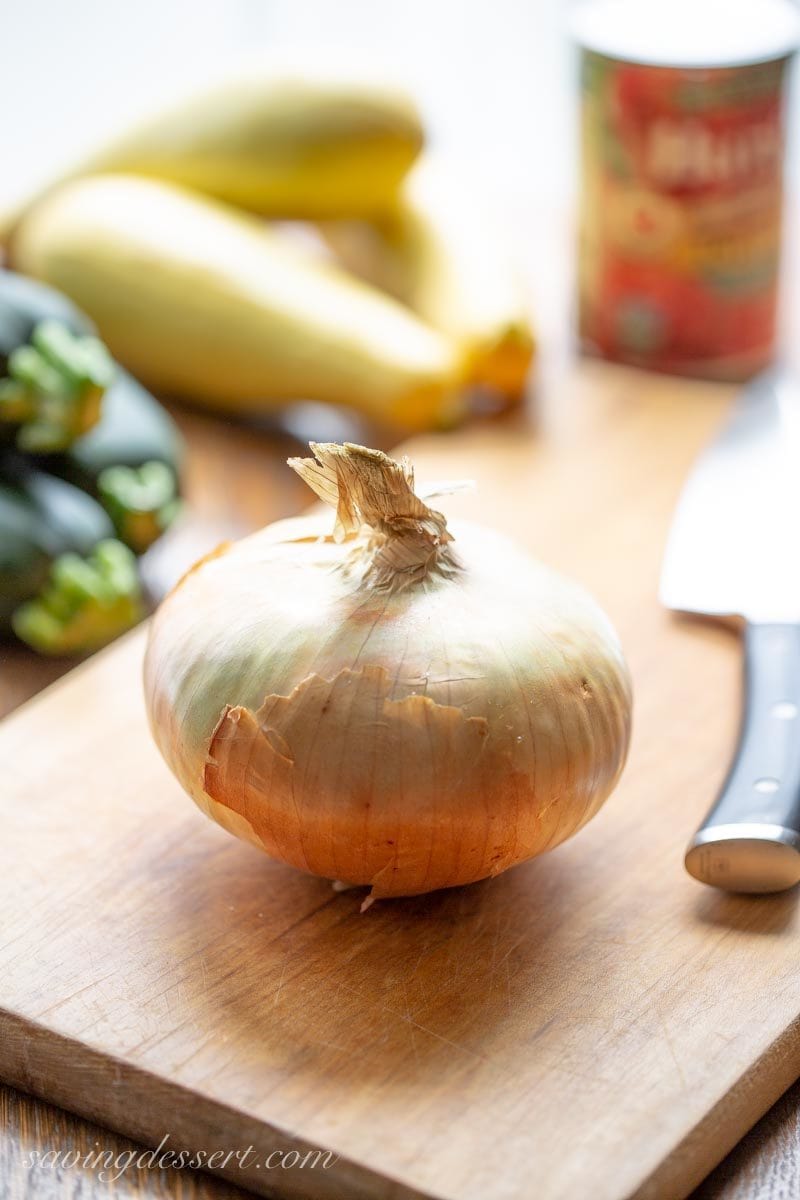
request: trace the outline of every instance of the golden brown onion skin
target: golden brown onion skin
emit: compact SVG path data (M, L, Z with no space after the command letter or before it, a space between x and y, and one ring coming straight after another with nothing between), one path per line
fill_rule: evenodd
M474 525L451 525L460 570L454 579L432 575L399 593L374 590L342 568L353 547L329 537L329 513L277 523L199 563L175 588L152 621L145 667L145 690L152 733L170 769L207 815L276 858L313 874L370 886L374 897L409 895L480 880L551 848L573 834L599 810L621 774L629 744L631 701L629 677L616 636L603 613L583 591L529 558L505 538Z

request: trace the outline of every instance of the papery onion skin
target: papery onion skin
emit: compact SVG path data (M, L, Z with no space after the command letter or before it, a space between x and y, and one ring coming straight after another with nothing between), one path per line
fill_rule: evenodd
M371 897L411 895L483 879L555 846L574 833L596 813L620 777L630 740L630 681L618 641L605 615L585 592L536 562L499 534L468 523L451 523L458 568L456 575L433 572L399 592L371 587L345 568L353 540L334 541L329 512L274 524L200 562L175 588L152 621L145 667L145 690L152 733L168 765L202 810L233 834L249 840L275 858L317 875L372 887Z

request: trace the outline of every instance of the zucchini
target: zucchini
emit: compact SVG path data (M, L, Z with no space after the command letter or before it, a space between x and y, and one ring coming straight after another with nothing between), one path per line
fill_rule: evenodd
M36 598L21 605L12 616L12 626L17 636L38 652L52 656L68 656L88 653L100 648L139 622L145 615L135 557L131 550L118 540L108 539L98 544L86 559L68 552L55 560L47 583Z
M68 438L42 438L41 420L3 426L2 388L5 381L0 381L0 444L37 454L38 460L46 471L61 476L99 499L110 513L118 536L140 554L161 534L177 513L178 475L182 446L176 427L159 403L126 372L117 366L101 381L106 385L101 404L99 391L86 390L81 401L65 417L55 433L68 431ZM18 371L34 380L52 370L74 377L75 357L88 345L96 366L98 361L93 324L75 305L59 292L16 273L0 270L0 375L16 360ZM101 370L109 366L104 350L99 357ZM10 421L13 416L10 399L6 409ZM38 351L45 361L31 359Z
M49 289L8 272L0 271L0 440L4 444L14 443L21 451L42 452L63 449L97 422L104 392L113 378L113 366L104 346L93 336L89 322L64 298Z
M35 649L51 654L71 654L96 648L138 621L143 611L141 591L131 551L113 538L114 529L109 516L92 497L65 481L48 475L15 456L5 456L0 464L0 631L13 631Z
M178 512L179 471L183 450L181 438L174 423L159 403L128 373L118 368L113 384L105 394L101 419L88 433L78 439L62 454L54 456L47 461L47 468L97 497L111 516L118 537L140 555L164 532Z
M67 550L86 555L99 541L113 536L114 532L110 517L92 497L64 480L53 476L17 454L6 454L0 461L0 494L11 506L15 512L27 514L27 535L39 545L53 558ZM1 516L4 535L1 545L5 547L6 513L4 509Z
M23 344L29 343L36 325L48 320L58 322L75 335L92 335L95 331L89 319L65 296L41 283L11 271L0 270L0 370L5 374L7 360L12 351Z
M45 522L22 490L0 480L0 630L7 632L11 627L11 618L14 611L21 603L36 594L45 585L54 556L54 539Z

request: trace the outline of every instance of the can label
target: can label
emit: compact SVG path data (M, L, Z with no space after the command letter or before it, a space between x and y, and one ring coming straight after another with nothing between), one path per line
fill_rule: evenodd
M586 347L606 357L652 369L727 379L743 379L770 361L774 347L781 237L784 134L784 83L787 59L733 68L690 69L647 66L621 62L585 49L582 54L582 181L579 277L581 337Z

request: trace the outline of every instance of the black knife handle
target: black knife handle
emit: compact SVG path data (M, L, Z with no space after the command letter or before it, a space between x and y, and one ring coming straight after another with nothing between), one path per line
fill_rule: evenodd
M800 881L800 624L747 624L745 634L744 712L736 755L716 803L688 847L685 867L696 879L728 891L765 893L784 890Z

